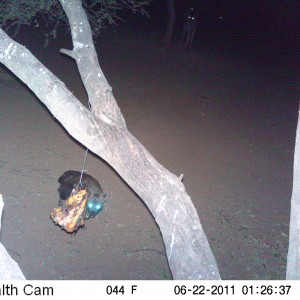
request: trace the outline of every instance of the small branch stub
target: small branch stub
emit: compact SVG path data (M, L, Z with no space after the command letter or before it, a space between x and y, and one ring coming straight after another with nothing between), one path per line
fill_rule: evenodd
M68 50L63 48L61 50L60 48L60 53L64 54L71 57L71 58L75 59L75 56L73 51L72 50Z

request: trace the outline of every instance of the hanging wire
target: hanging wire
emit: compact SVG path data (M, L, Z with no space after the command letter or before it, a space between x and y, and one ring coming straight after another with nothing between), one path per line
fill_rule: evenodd
M84 156L83 166L82 166L80 178L78 183L76 187L77 188L79 186L83 187L82 181L83 173L89 171L84 169L85 165L88 152L88 148L86 148L85 157ZM90 112L91 110L91 104L89 100L88 101L88 105Z
M83 173L89 171L84 169L85 165L88 152L88 148L86 148L84 159L83 166L82 166L80 178L78 183L76 187L75 188L75 189L79 186L83 187L82 181Z

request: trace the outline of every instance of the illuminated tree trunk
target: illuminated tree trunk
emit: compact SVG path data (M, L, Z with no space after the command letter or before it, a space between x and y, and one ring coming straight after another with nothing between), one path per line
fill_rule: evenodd
M289 239L289 246L287 260L287 265L286 280L300 280L300 120L298 115L298 122L296 134L296 141L294 157L294 165L293 186L291 202L290 226Z

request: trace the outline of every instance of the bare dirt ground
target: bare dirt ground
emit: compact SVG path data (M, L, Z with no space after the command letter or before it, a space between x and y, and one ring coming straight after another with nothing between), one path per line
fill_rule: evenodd
M297 69L288 56L280 55L268 58L236 49L208 46L200 42L191 50L186 51L175 44L166 49L162 48L156 37L139 32L133 33L125 26L115 31L107 31L97 45L100 62L126 120L129 129L167 169L176 174L184 173L184 184L195 205L215 256L223 279L284 279L288 241L290 200L292 184L293 156L298 105ZM98 179L110 196L104 210L95 219L87 221L86 229L71 236L52 223L48 215L58 202L58 177L68 169L81 170L85 149L70 137L57 121L26 87L3 68L0 68L0 187L5 203L0 239L10 254L18 263L28 279L171 279L160 231L145 205L114 171L101 159L89 154L86 165L88 173ZM25 45L86 104L87 99L74 62L58 54L58 49L71 44L63 35L44 50L41 33L37 32L34 44L31 31L16 38Z

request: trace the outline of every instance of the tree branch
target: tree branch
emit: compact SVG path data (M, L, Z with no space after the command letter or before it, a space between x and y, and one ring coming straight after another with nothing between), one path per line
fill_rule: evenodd
M64 54L76 60L76 56L74 54L72 50L62 49L64 48L60 49L60 53Z
M99 64L97 55L92 38L92 32L87 17L80 0L59 0L68 18L70 24L73 44L72 56L75 60L89 99L92 109L96 116L104 115L113 122L118 124L118 126L126 126L125 121L115 100L112 94L112 90L105 77ZM68 51L66 54L70 56Z

